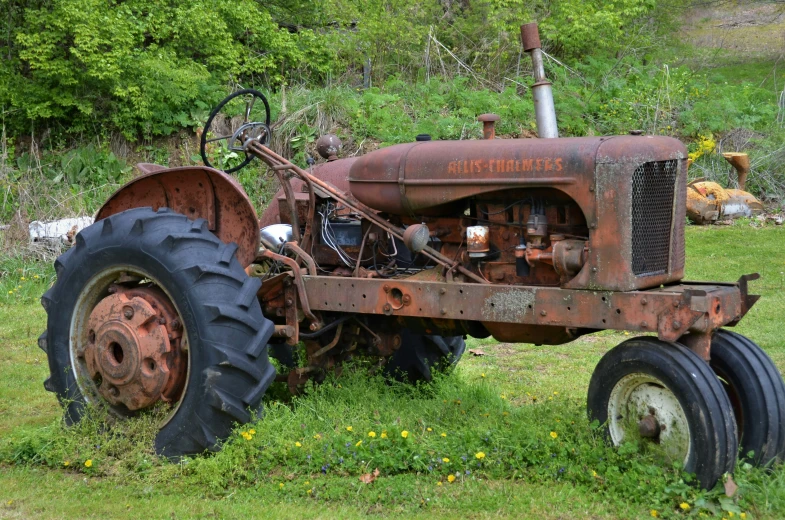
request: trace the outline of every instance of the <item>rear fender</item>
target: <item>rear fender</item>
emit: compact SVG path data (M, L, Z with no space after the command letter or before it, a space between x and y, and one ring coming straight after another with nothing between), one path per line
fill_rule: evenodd
M253 206L240 184L232 177L218 170L203 166L168 168L152 164L142 163L137 166L143 174L117 190L97 212L95 221L136 207L151 207L155 210L161 207L167 207L192 219L202 218L206 220L210 230L225 243L237 243L236 256L243 267L250 265L255 258L260 245L259 221Z

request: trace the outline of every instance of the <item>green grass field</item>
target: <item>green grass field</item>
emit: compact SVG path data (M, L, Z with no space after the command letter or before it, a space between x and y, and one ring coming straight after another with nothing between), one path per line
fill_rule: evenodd
M604 352L631 336L605 331L564 346L539 347L470 340L470 348L482 348L485 356L466 355L454 372L426 387L412 388L387 384L360 367L292 399L278 386L268 393L265 419L237 429L220 453L173 464L156 458L151 449L155 417L108 426L97 417L67 430L61 425L59 404L41 387L49 368L35 341L45 325L45 314L36 300L52 280L52 268L4 259L0 269L0 518L355 518L373 516L448 518L623 518L658 517L785 518L785 467L766 471L739 464L734 478L740 489L733 499L725 498L720 488L706 492L693 489L680 469L658 463L655 456L630 445L609 449L585 416L585 394L592 369ZM784 314L785 302L785 227L754 228L744 223L729 227L688 227L688 279L734 281L742 274L759 271L763 277L751 287L764 297L736 329L761 344L785 372ZM381 476L368 485L359 477L378 468Z

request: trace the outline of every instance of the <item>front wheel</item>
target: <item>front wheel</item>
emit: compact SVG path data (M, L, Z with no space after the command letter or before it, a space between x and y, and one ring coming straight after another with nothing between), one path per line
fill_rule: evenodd
M168 408L155 440L156 453L171 457L218 449L220 442L229 435L234 424L251 421L253 411L259 411L263 394L276 375L268 359L267 344L274 327L263 315L256 296L260 280L248 277L235 256L236 244L224 244L209 231L203 219L192 221L167 209L138 208L115 214L87 228L77 235L74 247L56 260L57 282L41 299L48 316L47 330L38 342L47 353L51 374L44 387L56 393L65 409L68 424L81 420L87 403L103 408L118 418L130 417L163 403Z
M765 465L772 461L785 459L785 387L782 377L771 359L759 346L747 338L734 332L721 329L715 332L711 344L711 356L710 365L721 381L730 399L736 420L740 439L741 455L754 464Z
M733 470L738 446L732 408L725 391L707 363L690 350L680 345L663 342L653 338L642 337L626 341L609 351L599 362L590 381L587 403L589 417L605 425L605 433L615 447L628 442L638 443L642 448L659 455L666 463L679 462L686 471L696 474L700 486L710 490L722 475Z

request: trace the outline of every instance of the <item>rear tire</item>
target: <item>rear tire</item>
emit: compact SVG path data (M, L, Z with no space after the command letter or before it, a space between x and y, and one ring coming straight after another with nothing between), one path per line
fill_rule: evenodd
M715 332L711 344L711 356L710 365L723 384L734 410L740 440L741 454L754 464L765 465L776 459L785 460L785 385L775 365L765 352L755 343L743 336L733 332L721 329ZM754 454L748 457L750 451Z
M433 379L433 371L445 371L457 364L465 350L465 342L462 336L445 336L417 334L405 328L401 333L401 346L389 359L385 367L385 372L387 376L402 382L415 383L422 381L429 382Z
M57 282L41 299L48 316L47 330L38 342L47 353L51 374L44 387L56 393L64 408L67 424L78 422L84 414L86 402L95 403L122 417L133 416L135 412L121 413L97 394L85 378L71 340L72 328L80 317L76 315L82 292L92 290L101 298L106 296L115 271L126 268L135 273L143 273L167 293L177 310L188 339L188 373L184 390L168 419L160 429L155 440L156 453L171 457L218 449L221 441L228 437L234 424L251 421L253 412L261 410L262 396L276 375L268 358L267 343L273 331L273 324L263 317L256 295L260 283L258 279L248 277L235 256L236 244L225 244L209 231L205 219L193 221L168 209L137 208L113 215L90 226L76 236L76 245L56 260Z
M692 351L680 345L663 342L653 338L636 338L624 342L608 352L598 363L590 382L587 403L589 417L605 425L605 432L611 443L617 446L624 442L644 441L658 444L650 446L664 452L667 460L679 459L686 471L696 474L700 487L710 490L722 475L733 470L737 453L736 425L730 402L719 381L705 361ZM656 427L644 435L646 420L656 419Z

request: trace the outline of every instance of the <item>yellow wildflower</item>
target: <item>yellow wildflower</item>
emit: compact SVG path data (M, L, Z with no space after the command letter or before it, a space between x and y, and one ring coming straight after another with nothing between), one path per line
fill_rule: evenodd
M688 503L684 502L682 502L679 506L682 510L687 511L689 511L691 507L690 506Z
M481 375L482 378L485 378L486 376L485 372L484 374L483 372Z
M405 430L401 432L401 437L403 438L407 438L409 434L409 432Z
M286 486L285 485L284 483L279 483L279 488L282 489Z
M505 411L501 414L504 416L508 416L509 414L509 412Z
M477 452L475 455L475 457L479 460L483 460L481 459L485 458L485 453L483 452Z
M374 438L376 437L376 433L374 431L370 431L369 433L368 431L368 437Z
M553 394L553 395L558 396L559 394L559 392L558 391L554 391Z
M308 494L312 494L312 489L308 489L307 492Z
M346 429L346 431L351 432L353 430L352 426L347 426Z
M67 466L66 467L70 465L70 461L67 461L67 460L63 462L63 466Z
M444 432L443 432L439 435L442 437L447 437L447 434Z
M438 486L442 486L442 482L440 481L439 481L435 484Z
M555 439L559 436L558 435L555 431L551 431L550 433L550 437L554 439Z
M598 477L598 475L596 471L592 470L592 477L596 477L594 478Z
M445 463L449 463L450 461L450 459L445 457L444 459L443 457L442 461Z
M431 427L430 427L426 428L427 433L428 432L432 432L433 431Z
M380 437L383 439L389 438L388 437L387 433L388 432L384 431L382 432Z
M743 513L740 513L740 517L742 520L746 520L747 514L745 512L741 512Z
M309 481L305 481L304 484L306 486L310 485L310 482Z
M501 399L505 399L505 400L507 399L506 394L500 394Z
M734 515L734 514L731 510L729 513L728 511L728 516L731 517L735 516Z
M321 440L321 435L317 433L318 434L316 434L312 437L317 440Z
M34 275L34 279L39 279L39 275Z
M252 435L248 432L246 431L242 431L241 434L242 437L247 440L251 440L252 439Z
M354 445L357 447L359 447L363 442L364 441L360 440Z
M295 441L295 446L299 448L303 446L302 445L298 440L296 443Z
M456 478L453 474L450 474L447 478L448 482L452 483L453 482L457 479Z
M25 281L26 279L23 275L20 279L21 281Z
M255 435L256 433L255 429L251 429L247 431L249 432L248 433L252 435Z
M9 289L8 294L11 295L13 294L13 290L10 290Z
M84 466L88 468L92 467L93 464L92 459L89 459L85 461Z
M652 509L651 511L650 509L650 516L656 518L660 515L659 514L657 510Z

